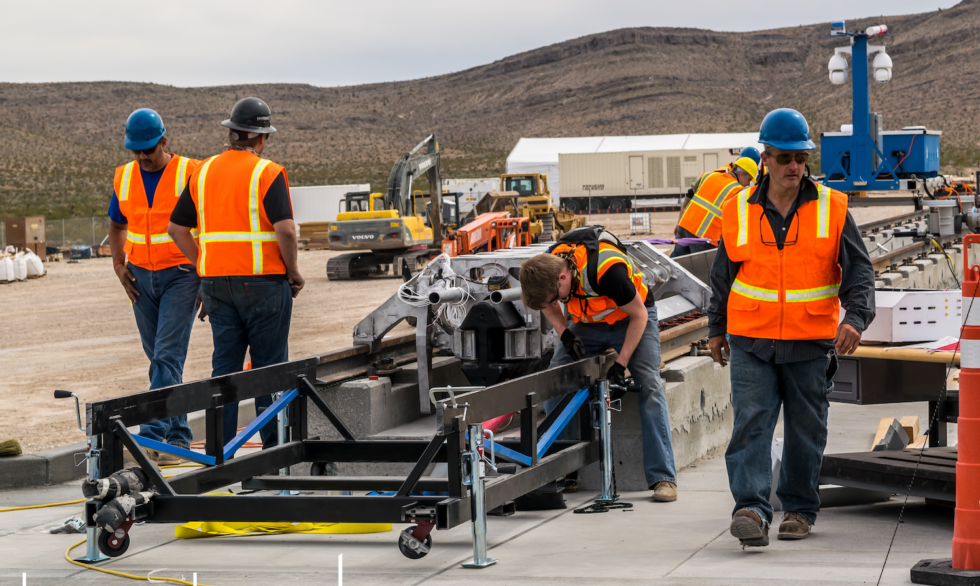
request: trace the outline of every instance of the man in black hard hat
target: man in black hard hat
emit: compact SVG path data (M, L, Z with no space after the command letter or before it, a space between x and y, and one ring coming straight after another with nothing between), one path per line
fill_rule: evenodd
M304 281L297 267L297 241L286 172L282 166L260 157L270 134L276 131L271 122L271 111L265 101L250 97L239 101L222 125L229 128L229 150L205 160L191 177L172 214L168 232L182 252L197 266L201 281L204 303L210 319L214 343L212 377L242 371L247 349L253 369L288 361L287 344L293 299L303 289ZM237 404L224 405L224 435L226 443L235 437L237 430ZM270 422L260 430L264 449L277 444L276 423ZM257 416L272 403L271 395L255 399ZM199 231L199 245L190 232L194 229Z

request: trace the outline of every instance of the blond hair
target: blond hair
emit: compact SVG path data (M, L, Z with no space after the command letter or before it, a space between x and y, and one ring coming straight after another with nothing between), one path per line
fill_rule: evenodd
M551 254L539 254L522 262L520 270L520 277L522 301L525 306L534 310L540 310L549 304L557 293L559 274L568 267L566 261Z

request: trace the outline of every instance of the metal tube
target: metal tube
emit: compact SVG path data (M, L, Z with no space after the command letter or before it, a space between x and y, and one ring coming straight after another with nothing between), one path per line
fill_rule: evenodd
M97 543L99 528L93 525L88 525L88 519L86 519L87 528L86 531L86 556L74 560L85 563L92 563L106 560L110 558L99 551ZM88 443L87 466L87 477L94 480L99 478L99 461L101 448L100 439L98 435L89 436Z
M599 405L598 411L599 415L600 439L602 446L600 462L601 483L601 495L595 502L612 502L618 499L618 495L614 495L612 472L613 468L611 426L611 411L609 407L610 396L608 380L603 379L598 381Z
M432 304L447 303L457 303L463 300L467 294L467 293L463 288L453 287L442 290L434 291L429 294L429 301Z
M285 442L285 436L288 423L288 417L286 413L286 409L282 409L277 415L277 423L278 445L282 446ZM279 469L279 476L289 476L289 467L288 466ZM279 494L284 496L289 495L293 492L289 490L281 490ZM281 396L282 392L277 395Z
M468 426L468 443L470 455L472 482L471 487L471 509L474 556L472 562L466 562L461 565L466 568L482 568L497 563L496 559L487 558L487 542L486 538L487 518L485 483L485 465L483 459L483 428L482 423L478 423Z
M512 287L507 289L493 291L490 295L490 301L494 304L499 304L503 302L512 302L521 300L521 287Z

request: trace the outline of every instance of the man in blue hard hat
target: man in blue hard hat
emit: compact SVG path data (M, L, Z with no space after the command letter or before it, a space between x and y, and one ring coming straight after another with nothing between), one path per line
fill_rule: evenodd
M807 538L820 506L818 479L827 438L828 397L838 365L837 354L852 354L875 314L873 267L856 224L847 209L847 196L811 180L806 162L813 147L806 119L796 110L780 109L770 112L761 124L760 141L765 147L760 159L768 170L756 186L742 191L723 205L722 237L711 272L712 299L709 309L709 346L713 359L724 367L730 359L734 426L726 457L730 488L736 502L729 531L745 546L767 546L774 509L769 501L772 482L771 454L773 433L783 406L784 440L777 491L783 512L778 537L781 541ZM841 306L847 309L842 321L838 318Z
M134 160L115 169L114 190L109 207L109 240L115 273L131 302L144 351L150 362L150 390L180 384L196 305L199 301L200 281L194 266L179 250L167 233L170 216L191 174L198 167L198 161L167 152L166 128L157 112L144 108L131 113L126 123L125 147L132 151ZM184 414L141 425L140 436L187 450L190 446L193 434ZM147 455L161 465L176 464L180 459L164 452L147 449Z
M670 256L674 258L680 256L701 252L715 248L721 233L721 206L725 201L754 180L758 172L759 152L753 146L741 150L739 158L729 165L703 174L687 193L687 199L683 202L678 224L674 231L676 238L707 239L707 242L697 242L684 245L676 244Z

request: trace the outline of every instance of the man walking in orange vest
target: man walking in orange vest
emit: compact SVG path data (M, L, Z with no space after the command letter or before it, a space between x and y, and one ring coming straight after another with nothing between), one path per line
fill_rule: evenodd
M151 109L139 109L131 114L126 123L125 147L133 152L135 160L116 169L114 179L114 191L109 208L110 223L109 238L114 270L132 304L144 351L150 362L150 390L180 384L196 305L199 299L200 281L193 264L180 251L167 233L170 216L191 174L197 167L198 161L167 152L166 130L159 115ZM188 449L193 438L185 414L141 425L140 436ZM150 458L162 465L179 463L179 457L146 449Z
M686 206L682 210L678 225L675 229L675 237L680 238L708 238L712 243L698 243L690 245L676 244L671 254L672 258L716 248L714 243L721 238L722 204L743 187L748 186L758 173L759 153L753 146L742 149L741 157L730 165L704 174L688 192Z
M170 220L169 233L180 248L196 265L202 280L203 301L211 322L214 344L212 377L242 371L247 350L254 369L287 361L292 302L305 285L297 265L297 240L285 168L260 156L275 129L271 124L271 111L264 101L249 96L236 103L229 119L221 123L229 129L229 150L203 161L179 199ZM236 403L224 406L224 439L229 442L236 435L238 407ZM278 437L275 421L260 429L264 449L276 445ZM256 414L261 414L273 401L269 395L255 398ZM198 246L190 232L196 228L200 233Z
M724 367L730 354L734 427L726 458L730 487L736 502L729 531L745 546L766 546L774 509L769 502L772 480L770 453L773 434L782 404L784 425L783 455L776 493L784 510L777 538L783 541L807 538L820 506L818 479L827 438L828 393L832 390L838 354L852 354L875 314L873 268L859 231L847 208L847 196L804 177L809 150L814 148L805 118L796 110L780 109L770 112L761 124L760 141L766 147L761 159L769 171L755 188L746 188L723 205L722 239L711 272L712 299L709 310L709 346L713 359ZM847 310L842 322L838 319L841 305Z
M671 502L677 499L676 471L671 439L671 424L660 376L660 339L656 304L645 283L642 271L625 252L616 238L600 227L588 226L573 230L564 235L547 254L540 254L524 261L521 266L520 279L523 304L529 308L539 310L554 328L562 343L556 349L549 367L558 366L602 353L611 348L619 353L606 375L611 384L624 386L627 369L641 389L637 396L642 436L644 475L655 502ZM549 411L557 407L559 398L545 402ZM567 307L572 323L567 325L561 303Z

